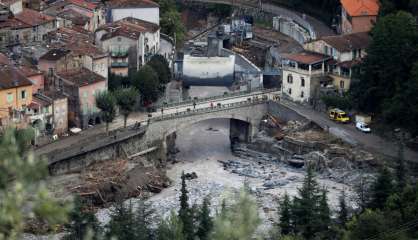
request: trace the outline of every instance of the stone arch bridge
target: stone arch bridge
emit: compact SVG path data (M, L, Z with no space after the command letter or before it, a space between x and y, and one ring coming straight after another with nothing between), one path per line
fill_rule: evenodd
M235 96L226 96L208 99L199 100L199 102L192 102L175 105L166 106L163 110L159 109L146 121L141 122L141 126L131 126L126 129L115 130L108 136L103 135L97 136L93 139L87 139L76 146L71 146L67 148L45 154L48 159L50 172L54 174L74 171L78 171L97 161L112 160L122 156L130 158L143 155L150 155L154 158L164 161L167 153L167 142L170 143L173 133L187 129L187 127L201 121L212 119L230 119L230 137L231 141L251 141L254 136L258 131L260 122L265 115L275 106L281 105L276 101L280 94L279 90L269 90L242 94ZM299 115L290 110L280 107L283 109L283 115L288 115L292 120ZM292 112L290 116L288 112Z

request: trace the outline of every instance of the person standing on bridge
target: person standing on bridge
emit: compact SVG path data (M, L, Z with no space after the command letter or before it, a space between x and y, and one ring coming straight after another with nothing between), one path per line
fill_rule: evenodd
M161 111L161 115L163 115L164 110L162 106Z
M210 102L210 107L213 108L214 104L213 106L213 102Z
M193 109L196 109L196 103L197 102L193 101Z

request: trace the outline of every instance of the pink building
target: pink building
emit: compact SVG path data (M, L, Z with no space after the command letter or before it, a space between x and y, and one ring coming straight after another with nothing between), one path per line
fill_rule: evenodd
M19 69L23 74L25 76L33 83L32 87L34 88L32 90L33 94L40 92L44 90L44 76L43 72L35 69L33 69L27 66L20 66Z
M56 74L54 79L55 85L60 92L62 92L68 96L68 113L69 111L68 119L69 127L77 126L75 127L85 128L89 125L92 125L96 123L100 123L100 111L96 108L95 97L97 93L107 90L107 82L105 78L85 68L81 68L83 69L60 72Z

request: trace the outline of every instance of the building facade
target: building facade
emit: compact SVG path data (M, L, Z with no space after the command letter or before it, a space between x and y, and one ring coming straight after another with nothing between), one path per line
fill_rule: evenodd
M341 33L345 34L370 31L376 21L379 10L379 0L340 0L341 6Z

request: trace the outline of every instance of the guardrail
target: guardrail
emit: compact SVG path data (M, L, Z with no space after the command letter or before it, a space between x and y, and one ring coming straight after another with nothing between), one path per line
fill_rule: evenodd
M279 91L281 90L278 88L267 89L261 88L255 88L257 89L253 89L250 91L243 91L230 93L221 95L203 98L190 99L183 101L175 103L167 103L162 105L160 104L155 107L160 108L162 107L166 109L169 108L181 106L185 105L189 105L194 103L199 104L199 103L211 101L223 99L229 99L237 97L247 96L251 96L256 95L269 93Z
M212 107L194 109L190 109L181 112L164 115L158 116L159 117L150 118L150 123L161 121L174 119L182 117L184 117L209 113L222 111L230 109L234 109L247 106L255 105L265 103L269 101L275 99L269 99L267 95L260 94L256 96L261 96L260 98L256 98L256 99L249 98L245 101L236 102L232 103L225 104L217 103L219 104Z

